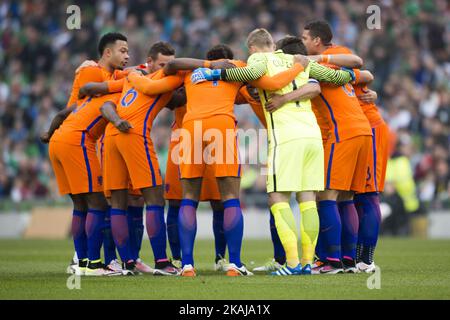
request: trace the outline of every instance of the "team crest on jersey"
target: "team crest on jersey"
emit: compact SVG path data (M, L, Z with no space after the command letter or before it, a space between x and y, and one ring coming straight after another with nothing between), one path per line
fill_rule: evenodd
M102 176L98 176L97 179L97 181L100 186L103 185L103 177Z

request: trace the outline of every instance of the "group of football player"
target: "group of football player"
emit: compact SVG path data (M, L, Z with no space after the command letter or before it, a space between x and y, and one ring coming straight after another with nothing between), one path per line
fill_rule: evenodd
M286 36L275 43L267 29L255 29L247 37L248 63L234 59L233 51L225 44L216 45L207 52L206 59L175 58L175 50L168 42L157 42L149 49L147 63L127 68L129 58L127 37L120 33L107 33L98 41L100 60L83 62L76 71L71 94L67 106L54 117L48 131L41 135L42 142L49 143L49 156L61 194L70 196L73 203L72 232L75 256L67 272L90 276L132 275L140 274L195 276L194 246L197 229L196 213L199 201L209 201L213 212L213 228L215 247L214 269L229 276L253 276L241 260L244 219L239 198L241 171L234 105L249 105L268 132L267 194L270 211L270 230L274 252L273 260L253 271L264 271L277 276L371 272L375 271L374 256L380 222L379 192L383 191L389 130L375 104L378 95L366 87L374 78L368 70L360 70L364 62L347 48L332 44L332 33L328 22L318 20L307 23L300 36ZM151 133L153 123L163 107L174 111L174 118L165 177L161 175ZM152 268L141 260L140 253L145 229L150 240L155 264ZM300 228L295 221L290 202L293 192L300 211ZM301 259L297 248L300 229ZM171 259L167 256L167 239L170 245Z

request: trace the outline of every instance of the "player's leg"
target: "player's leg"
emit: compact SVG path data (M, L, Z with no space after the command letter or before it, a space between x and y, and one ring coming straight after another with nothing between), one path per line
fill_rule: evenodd
M155 260L154 274L163 275L169 275L176 274L179 272L173 266L167 258L166 249L167 241L166 226L164 216L164 209L165 203L162 186L163 182L160 172L157 156L150 138L146 136L118 134L117 136L117 144L120 149L130 177L131 184L135 189L139 189L142 193L146 207L146 230L152 247Z
M174 149L178 143L178 139L172 134L171 142L169 146L166 168L166 172L164 184L164 197L168 202L167 219L166 217L167 229L167 235L172 255L172 263L178 267L181 267L181 251L178 230L178 217L182 196L182 191L179 166L175 163L179 156Z
M178 230L178 218L181 202L181 200L172 200L172 199L168 201L169 207L167 213L167 234L171 251L174 265L181 261L181 251L179 235ZM180 266L181 268L181 263Z
M300 275L302 271L302 267L300 263L298 251L298 230L292 210L289 203L292 192L300 192L302 187L301 173L303 165L303 147L299 141L293 141L269 148L268 161L267 190L268 194L269 206L274 219L277 232L286 254L286 265L271 274L276 275L284 276L289 275Z
M133 260L137 261L139 257L140 250L144 228L143 223L143 211L144 201L141 195L131 195L129 189L128 197L128 201L127 216L129 229L130 239L130 247L132 258Z
M210 202L211 208L213 212L213 217L212 221L214 238L215 244L215 260L214 271L226 271L227 262L225 258L226 246L226 241L224 229L224 208L222 202L219 200L211 200Z
M300 213L300 230L301 234L302 256L301 262L304 271L301 273L307 274L311 274L311 267L313 263L315 249L319 232L319 217L316 202L316 196L314 191L306 191L297 193L296 198L299 205Z
M197 227L196 213L201 190L202 178L198 177L196 178L182 179L183 198L180 205L180 209L178 217L178 227L182 258L182 276L195 276L194 261L193 255L195 238L196 237Z
M88 251L86 232L85 233L86 218L88 207L87 200L83 194L75 194L77 195L68 194L71 198L73 203L73 207L71 228L71 232L73 240L75 251L78 261L77 265L72 266L71 272L80 275L84 275L85 273L88 262Z
M221 197L224 209L224 232L227 243L230 264L229 262L227 273L228 276L247 276L254 275L241 263L241 250L243 235L243 226L244 222L239 198L240 189L241 165L239 159L238 139L236 129L236 122L232 117L218 115L207 119L204 123L204 127L208 129L212 129L215 135L211 135L214 139L210 145L214 145L214 156L211 152L211 155L214 159L212 167L214 168Z
M162 179L160 179L161 184L153 187L147 187L141 189L146 205L146 228L148 237L153 251L155 263L154 274L157 275L177 275L178 271L169 260L166 253L167 245L167 236L166 225L164 217L164 208L165 204L162 185Z
M345 272L353 273L357 273L356 264L356 249L358 236L359 222L358 214L353 199L354 195L354 191L341 191L338 197L338 206L342 225L341 244L342 260Z
M102 230L103 230L103 241L104 261L106 266L111 269L116 271L120 271L122 269L120 261L117 259L115 242L112 234L111 225L111 192L105 189L104 194L107 201L108 205L106 212Z
M71 268L78 274L85 274L85 270L88 262L87 239L85 229L86 219L88 208L87 200L84 193L89 192L88 172L84 160L84 153L82 147L58 142L51 141L49 147L49 155L55 174L59 189L61 194L70 194L74 207L72 221L72 232L75 250L78 258L78 268Z
M89 208L86 220L86 231L88 246L88 255L89 263L85 274L95 276L114 274L101 262L101 249L103 242L103 228L108 206L106 199L104 196L103 192L94 192L86 195Z
M355 205L358 212L359 220L358 245L357 246L357 266L360 271L370 272L374 271L374 254L377 242L381 219L380 203L379 194L376 192L368 192L364 193L358 194L355 197Z
M101 259L101 248L103 241L103 236L102 229L108 205L103 193L103 179L99 161L94 147L89 145L83 147L84 161L89 174L88 176L89 182L89 191L86 195L89 209L86 220L86 231L88 246L88 255L89 263L86 271L86 275L90 275L97 276L111 274L111 270L105 269Z
M140 252L142 244L144 231L143 214L144 206L145 202L140 191L134 189L130 185L128 196L128 210L127 215L129 227L130 237L130 244L132 259L136 261L136 268L139 272L146 273L154 274L154 269L144 263L140 257Z
M224 177L218 177L217 180L221 196L224 209L224 222L223 224L224 232L229 253L229 263L227 274L229 276L252 275L241 262L241 251L243 235L244 222L239 198L240 182L240 177L232 176L226 176Z
M127 217L128 197L128 189L119 189L117 190L111 190L111 229L114 241L115 244L120 257L123 264L124 269L126 269L126 266L133 264L134 269L134 260L132 260L132 256L130 248L130 243L128 221Z
M105 197L108 204L102 229L103 238L103 242L104 260L106 266L110 269L116 271L121 271L122 269L120 262L117 259L116 248L112 234L111 227L111 194L109 190L105 190L105 187L103 187L103 192ZM102 177L105 177L105 169L104 165L105 161L104 142L105 136L103 135L97 142L97 155L99 159L102 172Z
M226 245L226 241L223 224L224 220L224 208L221 201L221 197L215 174L215 166L206 166L202 181L202 184L200 197L200 201L209 201L213 214L212 222L215 245L215 256L214 271L226 271L228 263L225 257Z
M129 178L127 165L122 155L117 139L119 135L114 136L109 136L105 138L104 143L105 160L104 165L104 173L105 189L111 191L111 230L113 238L123 264L124 273L133 275L135 267L135 263L131 256L129 241L129 233L127 215Z
M318 193L318 209L320 225L320 230L318 238L319 245L316 251L321 263L330 264L341 271L343 271L341 261L341 221L337 204L337 199L339 192L336 190L327 190ZM321 270L324 265L318 264L317 271Z
M326 265L313 271L332 274L343 272L341 257L342 224L337 203L337 199L340 191L349 191L351 188L353 177L357 163L358 155L358 140L354 138L337 143L328 142L324 147L325 155L325 191L318 193L319 204L318 207L320 223L319 243L320 243L319 252L321 260L325 259ZM324 249L324 252L320 252L320 249Z
M388 155L388 144L389 130L388 125L384 124L372 129L372 145L370 151L368 164L370 176L366 183L365 192L359 193L355 196L355 204L358 211L360 226L358 235L357 260L358 269L365 272L373 272L375 269L373 258L377 242L381 219L379 192L383 192Z
M302 267L300 263L298 251L298 236L297 227L293 213L289 203L291 192L271 192L269 195L269 206L274 219L277 232L286 254L286 265L280 269L271 273L273 275L284 276L301 274Z
M324 188L324 151L321 139L303 139L298 145L296 149L301 150L299 158L303 156L302 164L297 173L301 182L300 188L301 192L297 192L296 197L300 211L300 224L302 251L302 266L303 264L302 274L311 274L311 269L319 231L319 218L316 200L316 191L322 191Z
M180 158L179 168L180 172L182 189L182 198L178 218L178 229L181 249L182 261L182 267L181 276L196 276L196 272L194 268L193 250L197 227L196 213L201 191L202 179L205 167L203 156L203 143L194 140L198 134L195 133L196 124L198 120L183 123L183 132L187 134L181 136L181 142L180 144L183 154ZM202 137L204 132L200 132Z
M353 273L359 272L356 266L356 249L358 237L359 221L358 214L353 199L355 192L364 192L366 188L366 184L368 176L367 164L370 156L370 152L372 145L372 136L360 136L352 139L352 148L351 153L356 156L356 161L350 189L350 192L341 192L339 196L339 208L343 227L342 232L342 255L345 271Z

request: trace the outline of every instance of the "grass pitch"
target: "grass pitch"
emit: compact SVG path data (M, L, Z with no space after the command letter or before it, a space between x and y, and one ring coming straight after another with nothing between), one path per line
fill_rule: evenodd
M450 241L435 240L403 239L381 238L376 254L376 262L381 268L381 288L369 290L366 283L370 275L364 274L323 275L290 277L274 277L259 273L253 277L230 278L212 271L214 251L212 241L197 241L195 249L196 266L198 277L194 278L145 276L123 277L81 278L81 290L69 290L66 285L69 275L64 273L72 254L72 245L70 240L59 241L27 240L0 240L0 299L193 299L333 299L450 299ZM244 240L242 257L250 269L269 260L272 253L271 244L268 240ZM148 241L144 241L141 257L148 263L153 259Z

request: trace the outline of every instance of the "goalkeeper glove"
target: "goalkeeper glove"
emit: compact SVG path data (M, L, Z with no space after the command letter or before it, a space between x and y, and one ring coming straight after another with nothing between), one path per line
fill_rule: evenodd
M206 81L216 81L221 79L221 69L197 68L199 69L194 70L194 71L191 76L191 81L193 84L197 84Z

